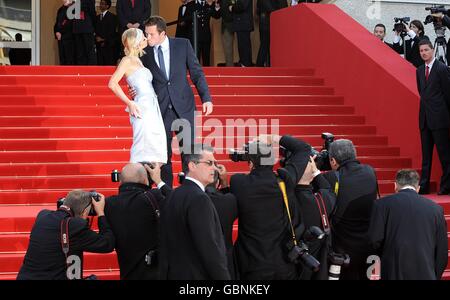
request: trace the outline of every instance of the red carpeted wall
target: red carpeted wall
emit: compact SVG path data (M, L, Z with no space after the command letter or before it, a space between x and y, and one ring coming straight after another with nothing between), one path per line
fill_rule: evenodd
M366 117L367 124L377 126L377 134L388 136L390 145L400 146L401 155L412 158L414 168L420 168L421 160L420 138L418 124L419 98L416 85L415 68L387 46L382 43L362 26L335 5L315 4L302 4L275 12L271 15L271 62L274 67L310 67L316 69L317 75L325 78L325 84L335 87L336 94L345 96L345 104L355 106L356 113ZM433 179L438 180L440 173L436 152L433 167Z

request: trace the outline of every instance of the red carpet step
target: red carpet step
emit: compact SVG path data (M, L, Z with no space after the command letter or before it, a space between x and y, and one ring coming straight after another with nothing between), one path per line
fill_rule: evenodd
M110 181L110 172L114 169L121 169L128 160L131 143L131 129L128 117L121 103L106 86L114 67L18 67L0 67L0 279L15 279L28 244L28 236L37 213L42 209L54 209L56 200L74 188L95 189L107 195L117 194L118 184ZM225 149L239 147L255 134L255 125L265 123L270 126L272 120L279 121L279 134L290 134L302 139L320 149L323 143L320 134L324 132L333 132L337 138L348 138L354 141L361 162L372 165L376 169L381 194L393 193L393 179L397 169L411 167L411 158L401 156L401 145L390 145L386 136L379 135L376 124L367 124L364 116L356 114L353 106L346 105L345 98L335 93L334 87L328 85L310 69L264 68L206 68L205 73L215 105L213 116L203 118L197 129L206 142L211 142L221 154L217 154L216 158L227 167L230 174L249 171L246 163L231 163ZM116 255L112 254L87 254L85 264L85 275L96 274L102 279L119 279ZM430 197L444 207L448 224L450 219L450 197ZM209 125L222 123L222 127L217 128L218 143L211 138ZM174 157L174 173L180 171L179 155ZM194 88L198 109L201 109L199 98ZM450 280L450 266L443 277Z

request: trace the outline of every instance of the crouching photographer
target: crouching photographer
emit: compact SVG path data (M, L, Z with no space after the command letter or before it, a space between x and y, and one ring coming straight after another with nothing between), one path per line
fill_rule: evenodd
M295 199L295 185L303 175L306 164L297 164L298 160L303 160L303 153L311 150L309 145L290 136L260 136L257 140L245 145L243 152L233 152L230 157L234 161L247 161L250 169L250 174L236 174L231 177L230 184L230 191L237 197L239 226L238 238L235 245L235 253L241 279L250 280L298 279L298 269L302 266L317 270L320 264L309 253L306 245L301 239L304 231ZM283 179L273 172L275 157L271 146L278 144L291 153L289 160L285 163L283 175L289 178ZM298 153L302 153L302 157L298 158Z
M109 226L104 213L105 200L103 195L95 192L87 192L80 190L73 190L64 199L61 206L55 211L47 210L42 210L38 215L30 235L30 241L24 261L17 278L19 280L70 280L83 278L83 252L108 253L114 250L114 236ZM95 211L98 218L99 233L91 231L87 217Z
M164 198L162 191L156 188L152 189L152 184L157 182L160 188L171 188L162 183L160 177L160 168L158 164L142 163L133 163L125 166L119 176L120 184L118 195L110 197L106 199L106 207L107 217L116 238L115 248L116 248L120 270L120 278L123 280L153 280L158 279L158 242L160 207Z

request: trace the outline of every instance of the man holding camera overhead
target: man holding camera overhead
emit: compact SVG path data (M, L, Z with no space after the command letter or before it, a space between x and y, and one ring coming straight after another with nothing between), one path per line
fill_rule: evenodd
M115 239L106 219L104 211L105 199L103 195L98 193L94 194L80 190L73 190L65 198L63 204L56 211L42 210L38 215L35 223L31 232L29 245L21 268L17 277L18 280L63 280L82 279L83 271L83 252L108 253L113 251ZM89 229L88 217L93 207L98 218L99 234Z
M123 169L120 175L120 180L119 195L106 198L106 206L107 218L110 224L116 239L115 247L117 252L120 271L120 278L123 280L154 280L158 279L158 243L160 207L164 199L163 193L158 189L151 189L153 181L160 183L160 170L158 165L154 166L147 165L144 163L127 164ZM170 188L162 183L158 185L163 189ZM153 175L150 179L148 174Z

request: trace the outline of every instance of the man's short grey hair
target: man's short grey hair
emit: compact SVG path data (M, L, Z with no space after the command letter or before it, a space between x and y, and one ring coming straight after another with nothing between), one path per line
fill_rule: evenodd
M396 179L395 179L397 184L400 188L406 186L412 186L418 188L419 184L420 177L417 171L412 169L403 169L398 171L396 175Z
M214 149L210 146L209 145L197 144L193 144L188 149L184 149L181 154L182 162L182 171L186 174L184 175L188 175L189 171L189 167L188 166L190 162L198 163L202 158L203 154L203 152L207 152L214 153Z
M339 165L346 161L356 159L356 150L351 140L345 139L339 139L330 144L329 154L330 158L334 158Z
M80 217L85 209L92 203L92 199L89 192L88 192L81 190L74 190L70 192L69 192L67 196L66 196L63 204L69 208L73 213L75 217Z

